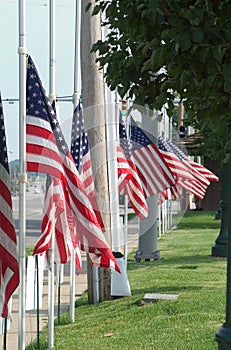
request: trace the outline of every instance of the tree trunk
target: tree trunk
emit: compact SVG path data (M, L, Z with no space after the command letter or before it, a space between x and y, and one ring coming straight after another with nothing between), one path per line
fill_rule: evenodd
M106 135L105 114L105 97L103 71L99 70L99 66L95 63L96 55L90 52L92 46L97 40L101 39L101 14L91 17L91 11L85 12L85 8L89 1L87 0L82 0L81 5L82 10L81 19L81 64L82 86L82 96L84 111L84 117L86 128L88 132L89 141L93 173L94 174L96 197L106 231L105 233L107 241L111 246L110 229L109 194L108 182L107 161ZM110 269L104 269L99 273L100 277L99 296L101 301L109 297L108 290L110 294Z

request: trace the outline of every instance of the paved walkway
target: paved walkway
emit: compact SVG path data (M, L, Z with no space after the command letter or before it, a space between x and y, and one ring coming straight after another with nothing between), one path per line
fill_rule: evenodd
M18 289L13 295L11 319L11 324L10 328L7 333L7 350L24 350L18 348ZM64 281L61 286L60 295L61 305L60 309L60 313L64 313L68 310L70 303L70 293L69 272L68 274L69 265L67 264L64 269ZM36 310L26 311L26 328L25 332L26 338L26 346L32 341L36 339L37 335L37 317ZM127 246L127 251L129 252L138 247L138 220L139 219L135 218L129 221L128 229ZM40 310L40 318L39 316L40 326L39 324L40 331L48 322L48 287L47 274L45 274L44 279L43 302L43 306ZM87 291L86 259L85 254L83 256L83 268L81 273L78 277L76 274L76 280L75 294L76 300L83 292ZM58 315L58 310L57 306L58 302L58 290L59 289L55 288L55 317L59 316ZM3 336L0 336L0 350L4 349L3 348Z

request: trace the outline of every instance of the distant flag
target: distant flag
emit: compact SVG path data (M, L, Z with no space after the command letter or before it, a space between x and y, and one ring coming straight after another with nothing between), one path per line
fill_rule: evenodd
M165 189L169 188L175 184L175 180L173 175L157 146L154 143L135 122L131 117L131 133L132 153L141 183L146 196L146 197L154 195L164 191Z
M17 242L15 229L12 210L12 202L10 188L10 177L8 161L6 141L4 121L2 102L0 97L0 316L7 319L8 313L8 302L10 298L19 284L19 267L17 257Z
M185 154L181 149L170 141L168 141L175 154L179 157L178 158L185 162L190 168L194 174L197 173L197 172L208 180L210 181L214 181L218 182L219 181L219 177L217 176L211 171L202 165L198 163L193 161L187 156Z
M176 180L181 179L192 181L195 179L189 170L182 162L173 151L168 142L163 137L159 136L158 139L158 147L161 153L172 172Z
M145 197L136 167L132 156L131 149L130 145L128 141L125 125L122 119L122 117L120 114L119 123L119 132L120 146L123 151L126 160L132 176L128 178L125 184L124 190L127 195L130 202L136 214L142 219L146 218L148 214L148 209Z
M172 187L164 191L165 192L160 192L159 195L158 200L158 204L160 205L166 200L171 200L171 199L175 200L179 197L182 196L183 189L181 185L180 185L178 181L172 186Z
M201 199L204 197L207 188L210 183L205 177L198 173L198 171L192 168L184 161L182 161L174 151L172 146L169 141L159 137L158 140L159 149L163 154L165 158L172 170L175 176L177 185L183 188L190 193Z
M27 169L28 171L45 173L58 178L62 181L62 186L67 189L69 204L73 213L78 229L78 240L82 247L102 258L96 262L101 266L101 259L104 267L119 269L118 265L103 234L83 184L80 179L74 162L63 135L56 115L50 101L46 95L34 64L29 55L27 70ZM107 261L107 266L105 266L105 261Z
M158 203L159 205L164 204L162 203L166 200L168 200L172 199L172 194L170 189L166 189L165 191L159 193L158 196Z
M177 181L175 185L174 185L169 189L171 193L172 199L175 200L179 197L182 196L183 190L181 186L180 186L178 182Z
M193 167L189 161L189 158L185 156L183 152L175 145L171 142L169 141L167 141L172 151L177 157L181 162L183 164L187 167L188 171L192 174L194 178L194 182L195 182L195 178L198 184L204 188L205 188L205 192L210 182L204 175L203 175L194 167Z

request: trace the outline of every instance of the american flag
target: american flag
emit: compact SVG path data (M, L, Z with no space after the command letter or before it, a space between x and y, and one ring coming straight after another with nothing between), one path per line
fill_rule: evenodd
M119 270L118 265L103 234L83 184L80 179L77 169L63 135L56 115L52 106L51 102L46 95L37 71L31 58L29 55L27 70L27 120L26 124L27 140L27 169L28 171L45 173L58 178L62 181L62 186L67 189L69 202L77 225L78 242L91 253L95 253L101 257L104 265L107 259L109 265L101 267L115 268Z
M127 161L128 168L129 168L132 176L128 178L125 184L124 190L127 195L130 202L136 214L142 219L146 218L148 214L148 209L145 197L136 167L132 156L131 149L130 145L128 141L125 125L120 113L119 122L119 136L121 149L123 150L125 157L125 161Z
M10 177L8 161L6 141L4 121L2 102L0 97L0 316L7 319L8 313L8 301L19 284L19 267L17 257L17 242L15 229L12 210L12 202L10 188Z
M89 144L87 132L85 128L83 112L80 101L74 110L72 122L71 148L71 153L77 169L82 181L95 213L99 223L102 229L104 229L104 225L103 222L98 205L95 194L94 181L92 170L92 166L91 162Z
M158 204L160 204L160 205L166 200L172 199L175 200L179 197L182 196L183 192L183 187L181 186L179 181L177 181L172 187L159 194Z
M44 210L41 229L42 233L34 249L34 254L39 254L45 252L49 264L49 252L52 242L52 235L54 238L54 259L55 263L66 264L69 259L73 249L75 252L75 259L78 270L79 273L82 267L81 256L77 237L75 229L73 214L68 202L68 195L66 189L60 179L52 177L48 175L47 177L46 190L44 202Z
M132 153L141 183L146 196L147 197L162 192L166 189L171 187L175 182L174 176L169 168L162 155L158 148L144 132L135 122L131 117L131 133Z
M195 174L195 172L199 175L197 176L202 175L202 180L204 176L208 181L214 181L218 182L219 181L219 177L218 177L211 171L202 165L198 163L193 161L187 156L185 154L181 149L170 141L168 141L170 145L170 146L174 152L178 157L178 158L186 163Z
M173 151L168 142L168 141L163 138L164 137L159 136L158 139L158 147L166 162L174 175L176 180L183 179L191 181L195 180L193 176L189 170L182 162Z
M170 141L166 140L159 136L158 141L159 149L160 149L169 165L176 178L176 184L202 200L206 192L207 186L211 183L195 169L192 168L183 158L179 153L177 153L173 146L173 145Z
M52 244L52 239L54 239L54 262L60 264L66 264L71 256L71 251L75 251L75 262L79 273L82 267L82 262L80 250L75 231L76 233L72 212L68 204L68 196L66 190L62 185L60 179L47 175L46 190L44 201L44 207L41 231L41 235L34 249L34 254L39 254L45 252L48 264L50 264L50 248ZM54 100L51 105L56 113L56 104Z

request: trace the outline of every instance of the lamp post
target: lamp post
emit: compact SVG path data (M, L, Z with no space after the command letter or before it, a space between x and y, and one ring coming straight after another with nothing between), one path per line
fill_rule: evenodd
M211 255L214 256L223 257L227 257L227 253L228 235L230 227L228 225L230 213L228 209L226 204L229 199L229 193L227 190L230 180L227 176L227 172L228 173L226 168L229 164L225 164L223 165L222 174L222 178L221 199L221 225L219 234L212 248L212 252Z
M227 246L227 274L226 295L226 317L225 321L219 330L215 334L215 339L218 343L218 350L231 350L231 187L230 183L231 173L231 161L227 162L229 163L223 165L223 188L222 190L225 195L222 201L222 217L224 214L225 225L227 232L228 241Z

